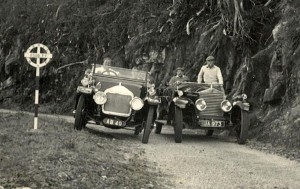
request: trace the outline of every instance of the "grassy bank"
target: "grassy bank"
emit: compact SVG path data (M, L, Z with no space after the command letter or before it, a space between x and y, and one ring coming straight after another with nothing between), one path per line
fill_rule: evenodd
M77 132L73 129L73 125L61 119L45 118L41 118L38 131L33 131L33 120L32 116L19 113L18 114L0 113L0 120L0 186L7 188L13 188L26 186L32 189L37 188L132 188L164 188L159 177L163 177L160 173L150 168L151 164L144 161L141 156L144 152L140 149L133 149L124 141L114 139L112 136L90 130L82 132Z

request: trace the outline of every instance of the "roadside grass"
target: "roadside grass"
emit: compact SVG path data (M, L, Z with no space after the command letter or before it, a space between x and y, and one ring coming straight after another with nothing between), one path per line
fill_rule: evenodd
M39 129L33 132L33 117L22 113L16 114L0 114L0 187L9 188L23 187L24 186L32 188L92 188L164 188L168 185L163 184L161 172L154 170L149 163L142 159L141 154L144 152L140 149L133 148L124 141L120 140L116 140L111 137L100 136L99 134L87 131L79 132L75 131L72 124L68 123L62 119L44 118L39 119Z

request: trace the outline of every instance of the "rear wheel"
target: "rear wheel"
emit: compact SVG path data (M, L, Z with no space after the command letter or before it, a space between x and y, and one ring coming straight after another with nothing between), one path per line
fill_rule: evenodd
M175 140L176 143L181 143L182 141L182 132L183 126L182 113L182 109L178 108L180 107L175 106L175 116L174 120L175 120L174 126Z
M206 136L212 136L214 132L214 130L206 130L205 133Z
M155 108L154 106L150 106L148 112L146 124L144 128L144 131L142 139L142 143L147 144L148 142L151 131L152 123L153 125L154 113Z
M83 95L82 94L79 98L76 110L75 117L74 129L78 130L82 130L83 126L84 128L86 124L86 120L85 115L86 115L85 108L85 99Z
M235 126L236 131L237 135L237 140L238 144L245 144L248 136L248 130L250 125L250 121L249 117L248 112L240 109L235 112L234 117L233 123Z

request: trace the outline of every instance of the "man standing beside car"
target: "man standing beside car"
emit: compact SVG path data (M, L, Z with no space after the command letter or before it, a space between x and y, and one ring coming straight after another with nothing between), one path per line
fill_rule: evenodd
M223 85L223 79L221 71L219 67L215 65L215 58L212 56L208 56L206 59L206 64L203 66L201 68L200 73L199 71L197 82L199 83L218 84Z

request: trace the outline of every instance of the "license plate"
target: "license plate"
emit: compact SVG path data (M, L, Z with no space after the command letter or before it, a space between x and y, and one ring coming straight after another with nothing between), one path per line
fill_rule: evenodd
M207 120L200 120L200 126L205 127L225 127L225 122L223 121Z
M118 126L123 126L124 122L119 120L109 119L110 118L105 118L103 121L104 124Z

